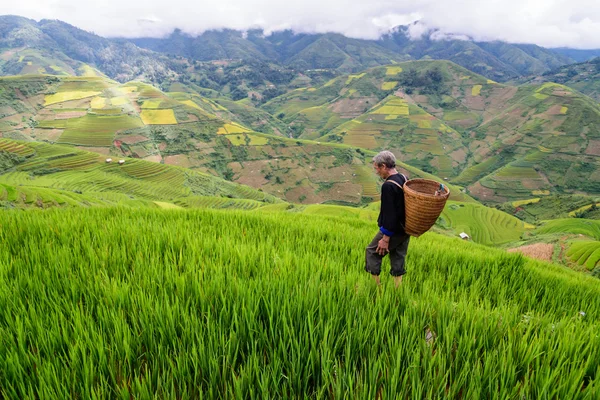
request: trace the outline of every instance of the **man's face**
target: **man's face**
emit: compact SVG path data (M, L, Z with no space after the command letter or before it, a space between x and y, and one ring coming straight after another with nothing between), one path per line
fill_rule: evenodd
M374 170L376 174L380 177L384 179L387 177L387 167L384 165L378 166L374 161L373 166Z

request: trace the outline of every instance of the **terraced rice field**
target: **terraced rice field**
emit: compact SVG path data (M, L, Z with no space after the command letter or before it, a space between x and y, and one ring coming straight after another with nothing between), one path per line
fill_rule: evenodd
M394 89L397 85L398 82L392 81L394 82L383 82L381 88L382 90L386 90L385 91Z
M73 100L77 100L95 96L97 96L102 93L98 91L67 91L61 92L45 96L44 106L48 106L50 105L68 101Z
M480 96L481 88L482 90L482 85L474 85L472 88L471 95L474 96Z
M502 168L495 173L496 176L504 178L523 179L541 179L540 175L537 172L534 168L530 167L518 167L509 165L503 168Z
M474 242L489 245L496 245L520 239L521 236L525 229L524 223L518 219L506 213L474 203L461 203L449 201L442 213L442 217L445 221L447 225L451 226L457 234L463 232L468 233Z
M89 114L83 117L69 119L65 130L59 138L58 143L65 143L84 146L111 146L116 132L118 131L136 128L143 127L142 121L139 118L126 115L107 116L93 115Z
M173 109L157 109L155 110L145 109L141 111L140 116L145 125L170 125L177 124L177 121Z
M567 219L560 219L549 221L535 231L541 234L563 233L580 234L588 236L597 240L600 240L600 221L576 218L571 218Z
M175 201L175 204L185 208L201 208L222 209L253 210L262 207L265 203L254 200L242 199L234 199L218 197L210 197L196 196L183 199L179 199Z
M3 151L16 154L20 156L27 157L32 155L36 152L30 147L8 139L0 139L0 151Z
M379 199L379 187L377 179L371 167L367 166L354 165L352 168L354 174L356 174L357 182L362 186L363 190L363 196L371 197L375 199Z
M534 204L539 202L540 200L540 198L532 198L534 199L530 199L520 200L512 202L513 207L519 207L523 205Z
M585 266L585 268L591 271L597 266L600 261L600 241L581 241L579 242L573 242L572 244L566 253L567 257L573 262L581 266Z

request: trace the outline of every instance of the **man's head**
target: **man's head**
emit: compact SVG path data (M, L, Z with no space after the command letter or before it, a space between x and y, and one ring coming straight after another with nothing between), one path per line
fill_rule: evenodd
M382 151L373 158L373 166L375 171L381 178L385 179L389 176L391 171L395 170L396 164L396 159L393 153L389 151Z

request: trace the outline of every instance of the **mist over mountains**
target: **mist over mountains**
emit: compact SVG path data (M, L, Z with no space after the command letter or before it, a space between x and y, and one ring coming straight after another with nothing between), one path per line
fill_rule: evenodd
M312 34L296 34L289 30L266 34L261 30L239 31L227 29L207 31L195 37L176 30L166 38L108 39L56 20L42 20L38 22L23 17L1 16L0 21L0 48L7 49L26 48L35 49L47 57L57 58L77 69L77 62L90 64L112 78L121 81L140 78L155 82L177 73L172 56L183 57L191 60L206 61L226 59L245 60L258 60L278 64L301 71L313 69L330 69L341 73L354 72L371 67L409 60L430 59L447 59L496 81L506 81L529 75L538 75L575 61L565 50L560 52L534 45L512 44L501 42L476 42L463 37L457 39L434 30L424 34L418 39L410 39L409 26L400 26L377 40L352 39L338 33ZM4 75L19 73L6 53L0 62L0 73ZM584 57L583 53L577 53L577 59Z

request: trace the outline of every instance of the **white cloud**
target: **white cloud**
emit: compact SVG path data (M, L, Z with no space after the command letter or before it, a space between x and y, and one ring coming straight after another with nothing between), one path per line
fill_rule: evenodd
M0 14L14 14L36 19L58 19L107 37L121 36L132 37L166 35L177 27L190 34L198 34L208 29L229 28L241 30L260 27L270 32L289 28L297 32L338 32L353 37L373 39L397 25L421 21L411 26L410 33L414 38L431 29L438 29L440 37L454 35L482 40L500 40L523 43L534 43L548 47L566 46L578 48L600 48L600 8L595 0L374 0L368 2L355 0L306 0L302 2L267 0L229 0L207 1L171 0L167 2L154 0L97 0L83 4L78 0L22 0L18 1L4 1L0 5Z

